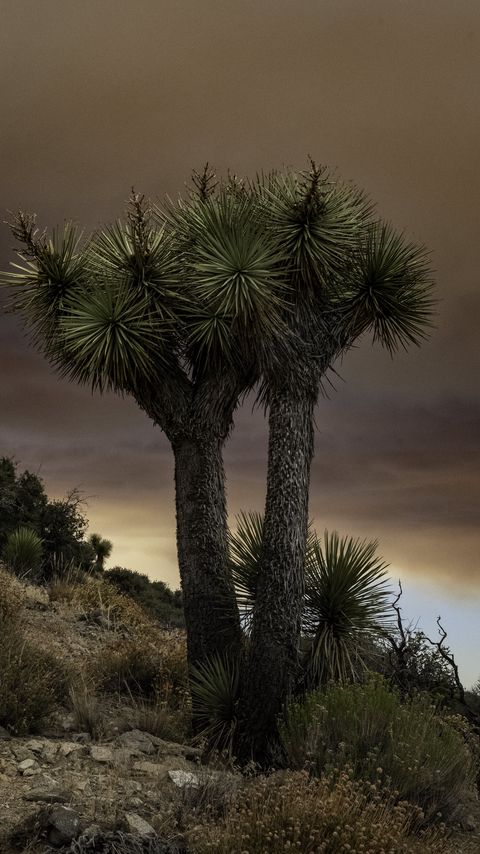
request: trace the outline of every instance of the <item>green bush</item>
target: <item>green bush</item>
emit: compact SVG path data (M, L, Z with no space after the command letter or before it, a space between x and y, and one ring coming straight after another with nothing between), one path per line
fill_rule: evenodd
M8 535L3 551L3 558L7 568L20 577L28 576L32 579L35 579L39 571L41 565L43 548L41 539L36 532L27 527L19 527Z
M476 774L476 761L468 747L464 736L449 718L439 713L428 697L419 695L405 702L379 678L364 685L330 686L324 691L307 695L304 702L290 704L281 727L282 738L293 768L308 767L320 774L331 768L352 767L355 778L375 782L380 774L386 786L397 793L397 797L419 804L429 822L439 811L447 821L458 817L461 806L473 791Z
M344 852L372 854L453 854L442 828L433 829L422 834L419 827L422 817L419 810L407 803L395 804L392 799L381 795L368 785L352 781L346 773L333 778L309 779L309 775L301 772L289 772L255 779L247 784L229 803L224 818L215 817L199 828L197 824L190 833L189 851L196 854L283 854L287 851L297 851L303 854L340 854Z
M172 591L163 581L152 581L144 574L121 567L114 567L104 572L104 578L120 592L128 596L161 623L174 628L183 628L185 623L181 591Z

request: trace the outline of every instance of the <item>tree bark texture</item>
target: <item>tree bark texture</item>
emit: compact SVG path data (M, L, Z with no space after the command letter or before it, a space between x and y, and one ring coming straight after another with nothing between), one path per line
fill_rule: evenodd
M182 586L187 632L187 649L189 669L207 657L219 652L229 651L234 655L240 655L242 637L237 604L228 559L228 545L224 472L222 454L223 440L217 436L196 441L191 438L178 439L174 444L178 559Z
M243 733L240 754L247 759L249 754L262 763L274 762L278 746L277 718L291 692L298 666L298 650L304 589L304 567L308 520L309 482L314 443L314 410L316 395L312 389L306 391L285 389L276 391L270 401L267 487L263 547L263 564L259 579L255 604L242 710L244 717Z

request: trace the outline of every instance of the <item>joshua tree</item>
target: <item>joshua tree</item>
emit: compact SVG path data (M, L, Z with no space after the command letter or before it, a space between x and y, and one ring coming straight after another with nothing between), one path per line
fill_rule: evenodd
M264 239L249 196L233 179L217 187L207 167L202 175L195 175L195 193L153 216L142 197L132 192L126 221L102 229L83 246L75 228L68 223L62 233L54 232L51 239L37 231L34 217L19 212L10 227L22 247L15 272L3 273L3 282L15 290L11 308L22 314L47 358L65 376L102 392L105 388L129 394L170 439L175 459L178 558L183 590L190 665L220 649L240 650L241 630L228 561L226 512L222 448L231 428L234 411L242 394L256 381L258 360L254 351L262 348L265 334L277 321L280 286L278 259Z
M262 550L262 570L258 579L243 703L247 723L244 749L268 760L268 744L276 745L276 719L293 686L298 666L298 652L304 585L304 561L308 522L308 497L314 433L314 411L328 368L368 330L389 352L422 341L428 328L432 309L430 272L423 247L414 246L386 224L374 220L369 203L354 188L334 182L312 163L309 173L280 175L259 183L257 190L263 210L265 233L275 249L284 253L285 299L289 306L282 319L288 327L292 346L277 355L277 364L264 366L262 392L269 409L269 437L267 487Z
M105 561L111 554L114 545L109 540L102 538L100 534L96 533L92 533L88 538L88 542L94 553L93 569L100 572L104 570Z

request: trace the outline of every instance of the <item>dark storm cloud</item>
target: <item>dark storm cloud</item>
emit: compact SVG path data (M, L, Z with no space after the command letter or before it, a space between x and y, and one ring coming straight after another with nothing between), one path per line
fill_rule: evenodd
M400 568L415 566L418 575L449 582L452 568L466 584L478 581L476 515L479 502L479 346L478 232L480 123L478 112L480 16L478 2L354 0L185 0L181 2L86 0L82 4L7 0L3 3L0 51L1 110L1 208L37 210L41 226L76 218L89 230L120 214L131 184L153 196L177 195L192 169L210 160L218 169L249 173L289 164L302 169L308 152L365 188L378 203L379 212L431 249L439 298L437 328L424 348L392 360L365 342L336 367L345 381L335 379L337 391L319 405L317 451L312 477L312 514L321 532L325 525L363 536L379 536L387 558ZM114 560L175 579L175 558L172 455L166 441L130 400L95 396L58 378L32 349L14 320L0 318L0 453L15 453L22 466L41 470L50 491L59 494L79 483L90 496L91 524L115 541ZM236 429L226 451L230 510L263 506L266 460L266 426L261 413L247 405L238 413ZM12 242L6 229L0 231L0 268L7 266Z

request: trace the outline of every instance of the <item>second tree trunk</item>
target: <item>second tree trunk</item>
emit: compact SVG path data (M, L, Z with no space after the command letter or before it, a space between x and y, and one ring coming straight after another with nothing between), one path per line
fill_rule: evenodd
M264 763L274 762L278 757L278 716L291 692L298 666L298 655L304 588L304 567L308 520L308 504L311 462L313 457L314 435L313 417L315 402L315 394L283 390L276 393L270 401L267 488L263 540L263 560L257 588L242 708L243 724L243 739L241 751L245 759L247 754Z

